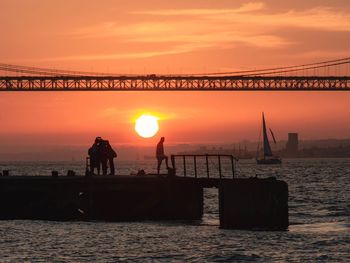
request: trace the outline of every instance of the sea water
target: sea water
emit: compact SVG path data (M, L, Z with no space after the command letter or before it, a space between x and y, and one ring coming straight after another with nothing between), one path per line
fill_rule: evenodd
M350 262L350 159L286 159L281 166L257 166L253 160L239 161L236 165L236 177L258 177L262 178L274 176L289 183L289 215L290 225L287 231L261 231L227 230L219 229L218 200L217 188L205 189L205 203L203 220L193 222L180 222L176 221L117 223L95 222L62 222L22 220L0 221L0 262L251 262L282 262L287 261L294 262ZM12 175L50 175L52 170L56 170L63 175L69 170L75 170L79 175L85 172L84 162L60 162L16 163L0 163L0 170L8 169ZM140 168L148 172L154 172L156 163L149 161L125 162L117 161L118 174L135 174ZM224 167L226 175L230 176L230 168Z

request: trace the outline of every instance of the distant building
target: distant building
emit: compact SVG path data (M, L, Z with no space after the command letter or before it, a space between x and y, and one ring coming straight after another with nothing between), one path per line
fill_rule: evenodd
M202 152L206 152L207 151L207 147L205 146L200 146L200 149L198 149Z
M299 148L298 133L288 133L288 141L286 145L286 154L291 157L296 157L298 153Z

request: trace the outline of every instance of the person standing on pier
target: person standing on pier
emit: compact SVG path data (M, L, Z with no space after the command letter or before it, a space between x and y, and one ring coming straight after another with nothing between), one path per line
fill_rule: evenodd
M108 154L107 141L103 140L102 139L100 145L99 143L99 148L98 153L99 151L99 157L102 168L102 173L103 175L107 175L107 166Z
M102 139L101 137L96 137L94 144L90 148L88 151L88 154L90 158L90 171L92 176L94 173L95 168L97 169L97 173L99 176L100 172L100 146Z
M156 152L156 156L158 163L157 170L158 176L160 172L160 168L163 160L165 159L165 161L167 169L169 168L168 163L168 158L164 153L164 143L165 139L166 138L162 137L161 138L157 145Z
M108 140L105 141L106 143L107 157L108 163L110 170L110 174L108 175L115 175L115 171L114 160L117 156L116 152L113 149L110 144Z

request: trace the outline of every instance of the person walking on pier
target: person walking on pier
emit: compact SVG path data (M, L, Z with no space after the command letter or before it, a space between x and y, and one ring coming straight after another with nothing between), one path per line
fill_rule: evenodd
M116 152L113 149L110 144L108 140L104 141L106 142L107 158L108 163L110 170L110 174L108 175L115 175L115 171L114 160L117 156Z
M163 160L165 160L166 165L167 169L169 169L168 162L168 158L164 153L164 143L165 139L166 138L162 137L161 138L157 145L156 150L156 156L158 163L157 170L158 176L160 172L160 168Z

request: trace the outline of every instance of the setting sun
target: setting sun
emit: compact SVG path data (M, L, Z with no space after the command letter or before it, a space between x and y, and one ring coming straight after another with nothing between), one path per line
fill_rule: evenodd
M137 119L135 125L135 130L137 133L139 135L144 138L148 138L152 137L158 132L159 128L158 122L158 118L154 116L150 115L144 114Z

